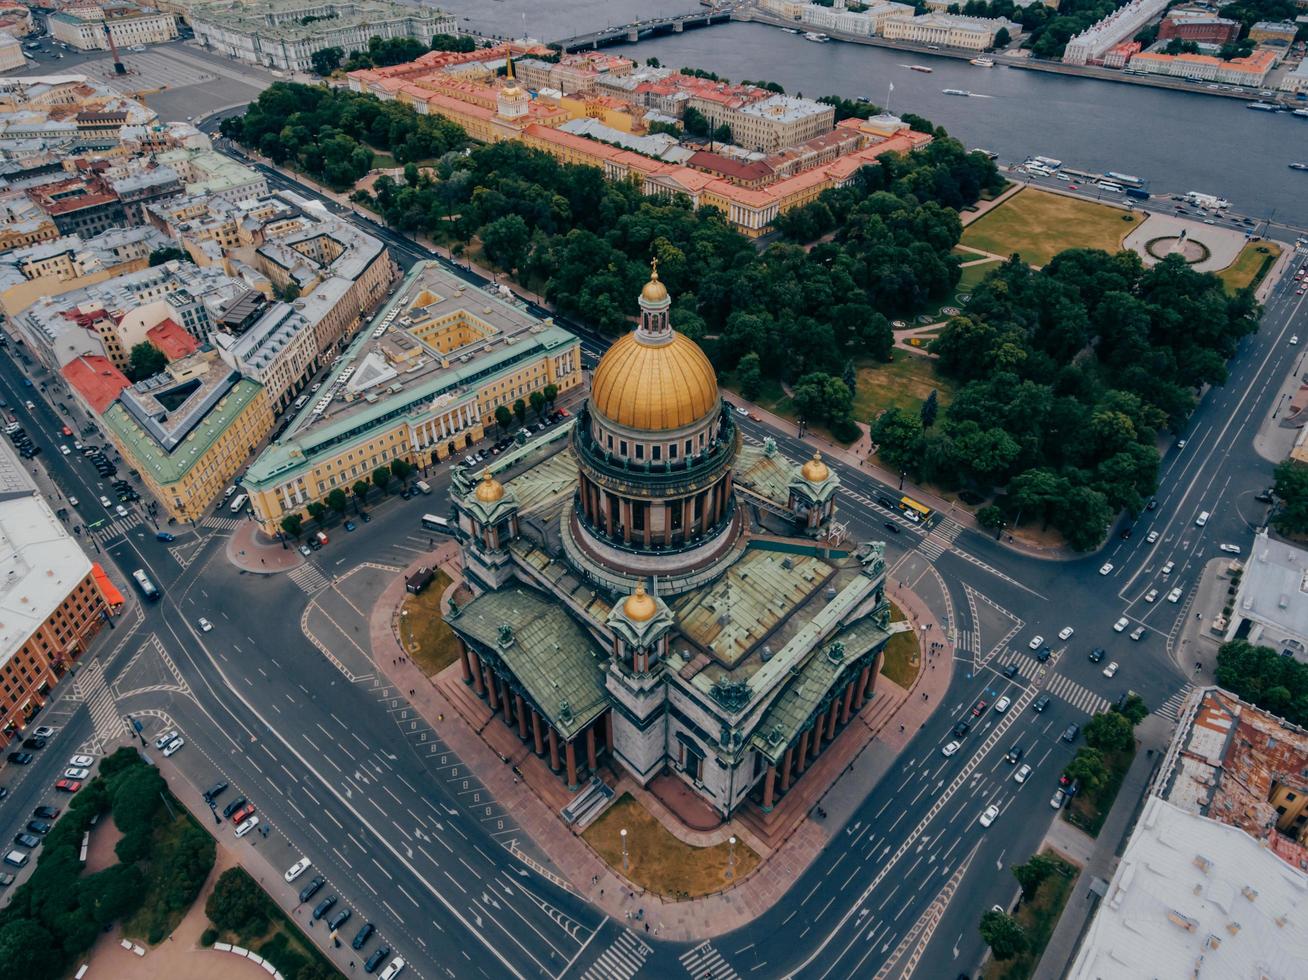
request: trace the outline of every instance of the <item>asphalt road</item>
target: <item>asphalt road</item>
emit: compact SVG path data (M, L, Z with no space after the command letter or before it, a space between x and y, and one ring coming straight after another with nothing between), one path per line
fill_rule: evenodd
M1047 802L1073 746L1057 740L1065 726L1133 689L1155 708L1176 697L1185 679L1168 652L1199 569L1224 540L1246 546L1263 513L1250 497L1270 483L1271 466L1252 453L1252 437L1299 352L1288 336L1308 333L1303 300L1282 285L1270 300L1260 333L1244 341L1226 386L1209 393L1185 431L1186 445L1165 454L1157 509L1144 515L1127 541L1115 537L1101 554L1065 563L1029 559L938 515L933 538L875 502L879 492L898 500L899 492L842 465L841 513L855 538L886 537L892 572L931 583L928 559L943 579L961 652L946 703L861 801L831 816L832 842L775 908L744 928L694 947L635 937L508 853L507 842L530 848L513 821L396 692L371 675L355 634L367 634L359 603L390 570L418 554L427 542L417 523L425 498L373 507L374 520L352 535L341 533L303 569L284 576L242 575L221 555L230 519L220 512L196 529L171 527L178 540L159 544L141 513L98 529L96 543L124 574L144 567L165 593L157 605L131 607L37 721L54 718L62 727L55 743L21 774L5 766L11 798L0 806L4 833L12 834L42 799L73 748L119 737L127 713L144 722L146 736L176 725L189 743L174 759L199 791L220 777L255 802L273 835L256 843L287 865L304 853L356 915L344 938L366 918L420 976L702 976L708 963L716 976L868 977L897 952L915 923L943 893L951 898L918 967L934 977L971 968L983 952L975 925L983 909L1010 902L1016 887L1006 869L1031 854L1055 815ZM63 421L6 356L0 356L0 392L43 449L39 461L89 521L104 517L93 469L58 452ZM950 728L979 697L1015 699L1006 715L985 711L954 757L939 754ZM742 419L747 438L773 436L794 459L809 451L791 436ZM1019 742L1035 771L1020 787L1001 756ZM1122 670L1110 681L1085 656L1092 646L1104 646ZM1032 659L1026 641L1039 633L1056 651L1043 668ZM1143 592L1164 585L1184 590L1180 603L1142 601ZM1111 629L1122 615L1147 627L1138 643ZM1028 705L1042 691L1054 695L1049 711L1038 715ZM988 831L976 821L991 802L1002 812ZM439 468L427 480L442 494L449 476ZM1020 666L1012 683L997 672L1009 660ZM398 250L404 258L426 255L410 242ZM1066 644L1054 639L1065 625L1076 630ZM207 634L194 625L201 615L215 624ZM1205 527L1193 524L1200 509L1212 514ZM305 636L319 637L331 659ZM585 334L592 351L604 341Z

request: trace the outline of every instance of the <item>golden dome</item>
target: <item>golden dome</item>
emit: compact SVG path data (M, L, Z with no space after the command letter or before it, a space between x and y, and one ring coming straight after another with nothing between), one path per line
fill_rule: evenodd
M590 405L604 417L617 424L644 431L677 429L703 418L716 407L718 400L716 376L711 363L698 345L681 334L671 333L671 339L654 344L643 343L634 331L618 339L603 356L593 376Z
M493 503L502 499L505 493L504 487L492 475L489 469L483 471L482 478L475 491L476 500L486 503Z
M828 466L822 461L820 452L815 451L814 456L801 467L801 476L810 483L820 483L826 480L830 473Z
M668 291L659 279L657 271L657 259L653 259L651 263L651 277L642 289L641 298L645 301L651 303L660 303L668 300Z
M637 584L635 592L628 596L623 605L623 611L627 618L635 622L644 622L649 620L657 613L657 605L654 599L645 592L643 582Z

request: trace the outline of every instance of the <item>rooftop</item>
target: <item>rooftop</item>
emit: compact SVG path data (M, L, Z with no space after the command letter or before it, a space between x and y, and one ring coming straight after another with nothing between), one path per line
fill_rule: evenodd
M112 363L108 358L97 355L85 355L65 364L61 372L65 379L97 414L102 414L131 383Z
M1279 629L1308 642L1308 550L1287 542L1271 539L1265 529L1256 535L1244 573L1238 597L1238 615Z
M207 22L272 40L297 41L312 39L326 33L391 22L411 20L424 26L447 19L452 30L456 20L438 8L427 9L381 0L352 0L317 2L310 0L259 0L247 3L236 0L193 0L188 4L187 19L192 23Z
M177 323L169 317L149 329L146 334L149 341L164 354L170 362L188 356L199 349L199 342Z

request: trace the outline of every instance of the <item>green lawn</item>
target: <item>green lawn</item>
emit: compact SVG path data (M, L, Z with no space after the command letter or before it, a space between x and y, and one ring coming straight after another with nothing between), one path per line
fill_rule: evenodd
M893 362L866 362L858 367L857 386L853 412L856 419L866 421L874 418L887 408L896 407L915 414L934 388L942 411L952 399L954 390L952 382L937 373L933 359L895 349Z
M1005 257L1015 252L1032 265L1043 265L1059 252L1069 248L1094 248L1114 252L1119 250L1122 239L1133 230L1138 220L1135 215L1114 207L1029 188L1019 192L968 226L963 233L962 243Z
M1258 284L1265 273L1264 262L1269 270L1281 253L1281 247L1270 241L1246 243L1233 263L1216 274L1224 283L1228 292L1233 294L1245 287Z
M372 165L372 169L377 170L386 170L395 169L400 166L397 160L391 154L374 151Z
M920 646L915 633L911 630L893 634L887 644L880 673L903 688L910 688L921 668ZM903 621L906 617L899 607L891 603L891 623Z
M1135 745L1128 752L1104 752L1110 775L1108 781L1097 790L1080 792L1062 811L1063 818L1096 838L1119 791L1122 783L1135 755Z
M1049 850L1043 854L1056 860L1061 868L1060 872L1052 875L1042 882L1031 900L1022 902L1014 917L1026 933L1028 945L1023 953L1007 961L988 960L983 974L984 980L1025 980L1033 975L1045 948L1062 913L1076 880L1078 869Z
M1003 263L998 259L986 260L982 257L971 253L957 253L964 256L964 261L977 261L977 265L971 265L961 269L960 280L954 291L942 301L928 304L909 324L918 325L917 317L926 316L934 320L948 318L940 311L945 307L952 307L964 308L960 296L970 294L988 273L999 267Z
M460 648L458 638L444 621L440 609L440 600L452 581L444 571L439 571L431 583L418 595L406 594L402 607L400 628L403 646L410 657L429 676L433 676L460 658Z

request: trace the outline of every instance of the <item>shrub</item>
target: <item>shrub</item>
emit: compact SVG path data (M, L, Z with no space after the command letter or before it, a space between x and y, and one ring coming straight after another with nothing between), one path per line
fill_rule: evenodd
M201 934L200 941L201 945L206 948L212 947L217 940L219 934L217 928L209 927Z
M286 934L279 931L257 950L260 956L272 963L283 976L289 978L298 977L302 969L310 965L310 959L291 949Z
M206 904L205 911L211 921L221 930L233 932L240 936L257 936L267 931L269 920L268 900L255 881L241 867L227 869L219 878Z

